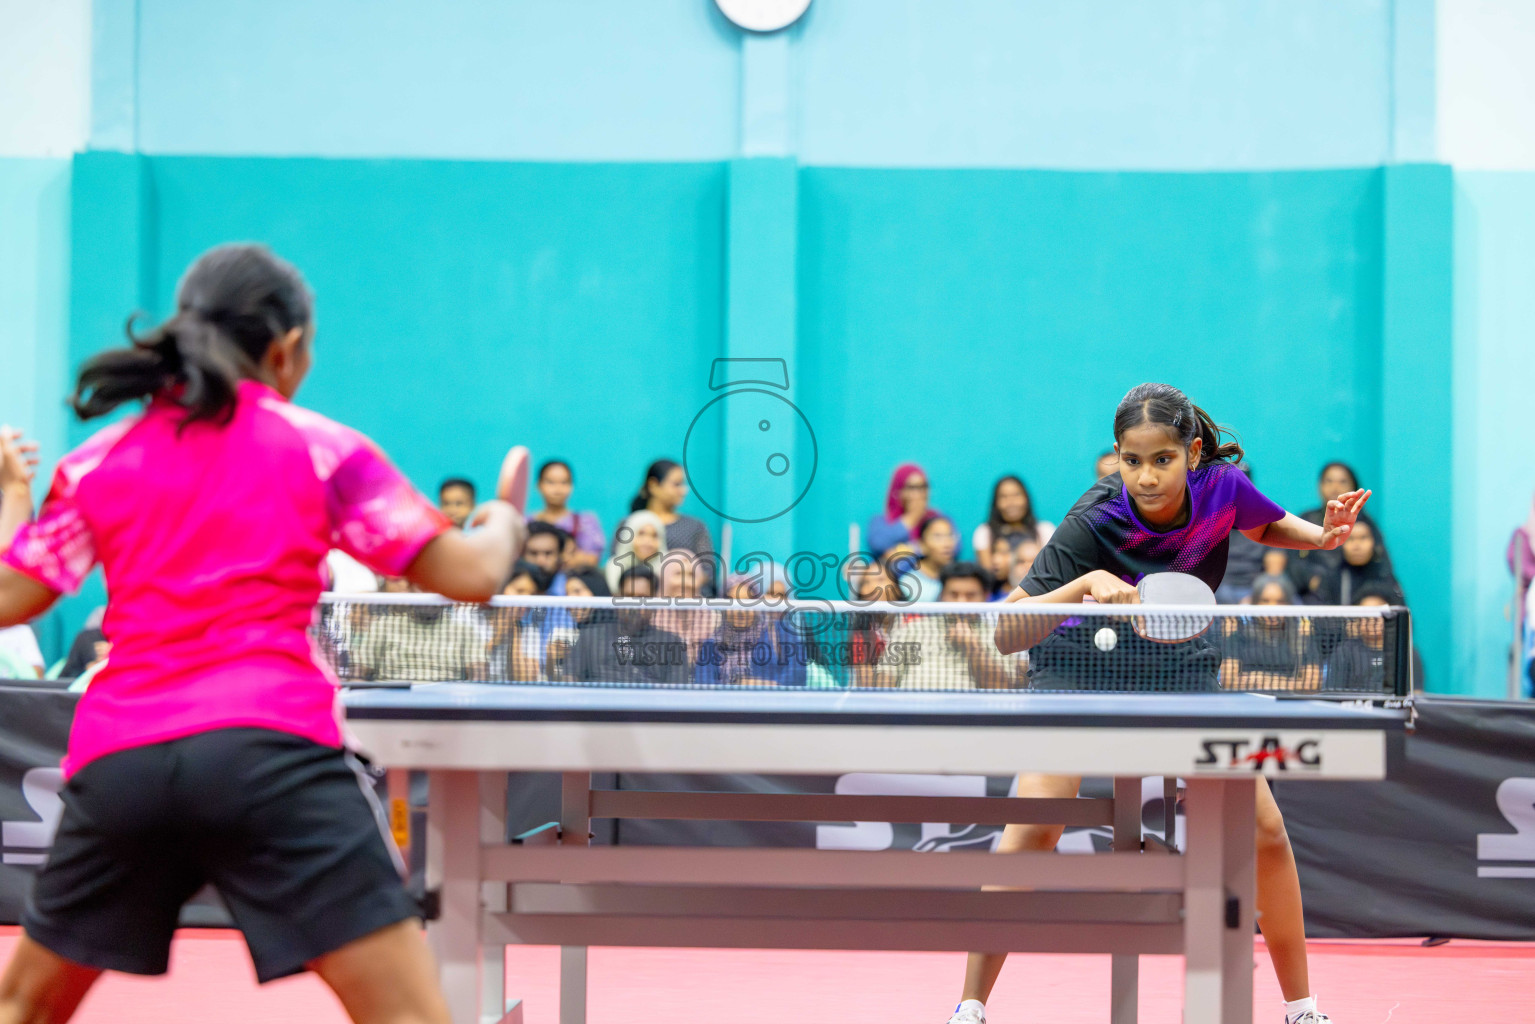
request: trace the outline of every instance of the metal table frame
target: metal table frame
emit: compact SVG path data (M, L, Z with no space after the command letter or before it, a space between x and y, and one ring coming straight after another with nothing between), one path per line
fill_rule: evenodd
M1384 778L1392 715L1340 708L1315 729L1299 717L1238 728L1227 719L1189 729L1048 728L1027 720L1008 730L1006 750L982 741L960 751L944 738L952 768L928 763L914 734L955 729L946 721L886 727L883 754L863 740L849 740L862 771L997 773L1004 760L1028 771L1057 771L1071 746L1077 775L1115 746L1156 747L1151 738L1172 737L1167 749L1117 759L1113 798L1056 800L974 797L649 792L592 788L592 771L744 771L776 772L820 749L799 771L826 775L848 770L842 743L806 745L781 734L782 757L747 740L757 725L690 723L698 739L735 732L743 748L734 760L718 756L731 741L696 756L713 760L710 769L679 753L658 761L656 750L675 749L677 722L530 720L493 722L412 718L400 702L380 720L352 718L352 726L374 759L390 768L391 791L402 793L407 769L428 771L427 885L439 895L440 917L428 926L455 1024L520 1023L522 1006L505 992L505 946L515 944L560 945L560 1024L585 1024L587 947L591 945L1107 953L1113 956L1110 1021L1135 1022L1140 953L1185 955L1185 1022L1250 1024L1253 993L1255 784L1251 766L1192 773L1190 749L1209 749L1199 735L1316 744L1329 751L1331 769L1308 777ZM592 818L793 821L949 821L1113 826L1113 852L1090 856L795 849L591 846ZM505 841L508 770L559 770L563 779L560 821L512 843ZM1141 778L1184 776L1185 849L1176 852L1141 838ZM585 737L583 758L572 752L571 729ZM971 723L977 741L995 730Z

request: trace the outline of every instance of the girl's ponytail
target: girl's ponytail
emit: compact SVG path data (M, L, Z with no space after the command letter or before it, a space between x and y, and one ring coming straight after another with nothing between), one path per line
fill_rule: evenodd
M1223 429L1213 421L1212 417L1200 407L1189 402L1197 424L1197 436L1202 439L1200 464L1223 462L1236 464L1242 460L1245 453L1233 434ZM1230 439L1222 443L1221 437L1226 437Z
M185 421L210 420L226 422L232 416L239 380L253 376L270 343L296 328L307 328L312 318L312 298L297 270L261 246L227 244L208 251L193 264L178 286L176 314L144 335L134 334L132 317L127 324L128 346L96 354L82 366L70 404L83 420L105 415L125 403L163 395L187 411Z

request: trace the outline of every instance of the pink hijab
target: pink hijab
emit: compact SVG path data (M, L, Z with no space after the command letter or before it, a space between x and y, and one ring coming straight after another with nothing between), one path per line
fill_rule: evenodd
M903 463L893 471L887 491L885 517L890 523L899 520L904 510L901 499L901 490L913 475L928 476L922 468L914 463ZM943 515L930 506L912 532L913 540L926 523Z

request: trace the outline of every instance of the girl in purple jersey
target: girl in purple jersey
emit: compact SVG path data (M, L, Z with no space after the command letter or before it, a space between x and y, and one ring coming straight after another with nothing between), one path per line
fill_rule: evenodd
M1113 424L1118 471L1097 482L1067 515L1009 601L1021 603L1139 603L1138 579L1163 570L1190 573L1215 588L1224 573L1230 532L1234 529L1267 546L1304 550L1330 550L1342 545L1371 492L1354 490L1329 501L1320 526L1288 513L1258 492L1234 464L1244 455L1237 443L1225 441L1211 418L1177 389L1165 384L1143 384L1131 390L1119 404ZM1257 779L1256 882L1260 924L1286 1004L1286 1024L1324 1024L1330 1019L1318 1013L1309 983L1301 893L1294 858L1281 814L1264 778ZM1005 616L997 628L997 646L1005 654L1032 648L1031 664L1091 664L1090 660L1052 656L1079 641L1048 617ZM1139 654L1171 665L1153 678L1171 678L1180 689L1213 685L1218 658L1211 665L1203 642L1173 645L1147 645ZM962 998L950 1024L985 1024L984 1008L1007 954L971 953ZM1064 832L1062 826L1010 825L1004 831L998 851L1053 850ZM1081 779L1073 776L1020 775L1018 797L1076 797Z

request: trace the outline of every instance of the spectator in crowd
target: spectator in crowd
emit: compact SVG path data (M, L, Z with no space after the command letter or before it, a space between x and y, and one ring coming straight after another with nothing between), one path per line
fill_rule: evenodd
M576 511L568 508L573 489L573 472L567 462L556 459L544 462L539 468L536 481L538 490L545 507L531 516L532 521L548 523L561 529L573 538L575 548L566 555L564 568L571 571L599 566L604 545L604 536L600 522L595 513L590 511Z
M1324 687L1330 690L1361 690L1381 692L1385 684L1384 621L1377 618L1349 619L1346 625L1346 637L1340 641L1327 658ZM1376 584L1364 584L1356 595L1355 605L1367 607L1384 607L1391 604L1391 595L1387 589Z
M59 674L60 678L76 678L90 668L105 660L110 651L110 643L106 640L101 627L104 617L105 607L97 607L90 614L72 642Z
M1355 596L1365 584L1374 584L1389 593L1393 604L1406 604L1401 590L1382 548L1378 544L1375 529L1361 518L1339 549L1343 557L1334 566L1312 567L1317 570L1309 582L1309 589L1319 604L1346 605L1354 603Z
M1094 476L1095 480L1099 480L1108 475L1118 472L1118 455L1112 448L1100 454L1095 462Z
M40 678L44 676L46 668L42 654L31 626L24 623L0 629L0 679L21 679Z
M548 522L536 519L528 524L527 538L524 544L522 558L544 570L551 577L548 586L540 592L558 596L564 596L567 576L562 567L564 556L570 536L565 530Z
M1535 583L1535 502L1526 520L1513 531L1507 550L1507 560L1511 572L1515 574L1515 583L1518 593L1523 594Z
M631 503L631 512L647 511L658 517L664 527L663 551L686 551L698 557L702 572L699 583L701 592L710 597L714 592L713 563L715 552L707 527L700 519L677 512L688 493L685 470L678 464L666 458L654 462L648 467L642 485Z
M913 463L905 463L895 468L888 485L884 512L870 520L865 535L865 543L874 554L881 556L899 543L916 543L923 525L941 514L929 506L929 479L921 467Z
M327 555L323 568L325 577L324 589L329 592L343 594L368 593L376 592L378 588L377 578L373 571L340 549L332 549Z
M546 663L548 647L554 627L554 612L562 612L568 628L574 628L566 610L541 607L492 608L492 639L490 657L492 678L516 682L547 681ZM515 563L510 579L502 593L509 596L541 596L548 593L553 576L542 566L524 558Z
M1036 518L1030 493L1020 477L1010 474L1000 478L994 486L987 520L973 531L972 543L978 562L995 577L1005 578L1007 573L991 563L990 557L993 539L1004 537L1014 543L1027 539L1044 545L1054 531L1054 524Z
M1280 568L1283 569L1283 551L1270 548L1251 540L1239 530L1234 530L1230 533L1226 573L1216 591L1216 600L1222 604L1235 604L1246 603L1250 600L1253 580L1264 572L1266 552L1272 551L1281 556ZM1251 480L1252 474L1246 461L1237 464L1237 468Z
M659 565L660 595L668 601L655 615L654 624L658 629L675 634L688 645L689 666L697 666L700 649L704 642L714 635L719 626L719 613L703 605L699 584L700 567L690 555L680 553L663 557Z
M1024 540L1013 548L1013 560L1008 579L1011 588L1017 587L1025 577L1044 545L1034 541Z
M849 614L839 630L827 630L827 644L834 645L833 656L827 659L837 681L843 686L876 687L875 671L886 649L889 632L895 617L887 611L862 610ZM899 579L886 562L873 558L850 560L847 566L850 601L855 604L894 603L903 601Z
M942 588L941 571L955 562L958 548L958 536L951 521L946 517L940 515L929 519L922 525L919 537L921 557L905 578L913 588L915 600L921 602L937 601Z
M787 593L786 581L779 579L776 597L770 574L765 587L763 575L732 574L726 581L726 594L735 604L721 612L718 630L700 646L693 677L698 685L775 686L804 686L806 678L806 648L786 625L782 611L761 610L765 604L781 604Z
M1342 548L1327 551L1297 550L1287 552L1287 572L1300 599L1309 603L1333 603L1325 600L1314 591L1314 582L1339 566L1343 559ZM1334 461L1324 466L1319 477L1318 490L1321 505L1300 514L1306 521L1318 524L1323 522L1328 502L1349 491L1358 489L1357 475L1347 464ZM1357 522L1371 529L1381 557L1389 571L1390 563L1383 535L1368 512L1361 510Z
M666 528L660 517L649 511L631 512L621 523L615 535L611 556L604 572L611 592L617 592L619 579L623 572L637 566L646 566L655 575L668 549L666 542Z
M573 627L565 629L555 629L551 635L547 652L546 671L550 679L567 679L566 661L582 630L594 622L613 621L614 610L605 608L573 608L568 609ZM568 578L566 596L570 598L611 597L611 591L602 573L593 568L571 573Z
M1006 598L1014 585L1011 581L1015 556L1014 544L1005 534L992 537L989 550L989 558L985 566L993 579L993 588L988 600L993 601L1000 601Z
M1315 690L1322 682L1322 656L1312 635L1311 622L1304 618L1256 615L1247 620L1221 619L1224 631L1221 676L1223 686L1229 689L1292 690ZM1253 581L1252 604L1264 607L1291 605L1295 603L1294 590L1288 578L1280 576L1260 576Z
M390 608L370 617L350 653L353 673L367 679L420 682L483 678L487 665L487 637L479 628L448 605L422 603ZM422 593L421 589L403 578L387 577L380 589L385 593Z
M1023 654L1003 656L996 648L994 615L970 614L908 614L895 624L889 634L890 649L903 651L900 658L886 657L875 673L876 685L913 690L955 690L1012 688L1022 686L1021 667L1026 664ZM943 567L940 600L947 602L983 604L993 584L988 572L973 562L959 562Z
M570 653L565 660L564 678L575 680L633 684L683 684L690 680L686 646L678 635L658 629L653 623L654 609L642 601L655 595L657 577L648 565L640 564L624 570L619 577L618 596L643 600L637 604L618 605L611 619L594 617L579 627L579 634Z
M449 477L442 482L439 488L439 509L458 529L463 529L476 505L476 487L471 481L463 477Z

